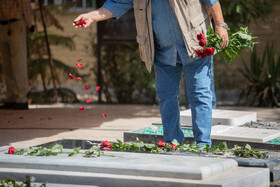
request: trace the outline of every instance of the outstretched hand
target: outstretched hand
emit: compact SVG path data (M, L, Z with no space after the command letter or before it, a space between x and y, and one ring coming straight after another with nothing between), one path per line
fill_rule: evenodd
M216 26L215 31L218 35L223 41L220 45L220 46L222 49L228 46L229 42L227 29L226 29L222 27L217 27Z
M85 28L89 26L91 25L89 24L96 22L91 16L89 13L85 13L87 14L82 14L77 17L73 22L73 26L77 29L78 28Z

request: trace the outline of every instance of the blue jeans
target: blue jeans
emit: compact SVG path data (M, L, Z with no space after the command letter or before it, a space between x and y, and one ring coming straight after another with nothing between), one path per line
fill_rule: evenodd
M191 107L194 141L197 141L198 146L202 146L207 144L211 147L211 138L210 138L212 122L212 93L211 89L212 67L213 56L206 56L204 59L197 57L190 62L184 65L179 60L175 66L166 65L155 61L155 78L156 92L164 130L164 137L166 142L169 143L174 139L181 143L184 141L184 135L181 129L179 101L178 100L180 85L180 81L183 73L185 79L189 102Z

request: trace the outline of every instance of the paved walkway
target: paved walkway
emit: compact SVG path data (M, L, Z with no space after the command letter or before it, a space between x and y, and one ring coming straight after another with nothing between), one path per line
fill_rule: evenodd
M19 146L32 146L64 138L69 139L103 140L116 141L116 139L123 139L123 132L141 128L149 126L153 123L160 122L160 116L158 108L156 105L105 105L93 104L89 105L75 104L55 104L53 105L31 105L30 110L24 111L0 110L0 146L6 145ZM280 108L276 109L258 108L232 107L218 107L218 109L230 109L244 111L256 111L258 115L258 120L280 120ZM84 111L79 111L79 106L83 106L87 109ZM103 118L101 114L106 114L108 118Z

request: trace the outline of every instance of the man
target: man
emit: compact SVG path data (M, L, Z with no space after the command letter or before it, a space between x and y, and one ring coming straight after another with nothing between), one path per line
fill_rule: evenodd
M185 78L187 91L192 113L192 119L194 138L198 146L211 145L211 141L210 136L212 120L212 103L211 80L212 75L211 64L213 60L213 56L208 56L202 59L196 55L195 50L201 48L198 44L196 37L197 34L202 33L206 34L207 29L211 24L209 13L213 16L215 25L215 30L219 36L223 39L221 46L223 48L228 45L228 33L224 22L220 5L218 0L117 0L107 0L103 7L97 10L79 16L73 21L76 22L81 19L86 22L84 26L73 24L74 28L87 27L92 23L113 18L119 19L125 12L134 7L137 33L137 41L139 45L140 55L141 59L145 62L147 68L150 72L154 63L155 75L156 92L159 103L159 107L163 124L165 141L170 144L173 138L182 143L185 138L180 126L180 115L178 99L180 81L183 72Z
M31 21L32 17L31 12L31 4L30 0L0 0L0 50L2 61L2 68L4 77L4 81L6 86L6 101L3 106L0 107L2 109L28 109L27 96L28 85L27 72L27 53L26 32L31 26Z

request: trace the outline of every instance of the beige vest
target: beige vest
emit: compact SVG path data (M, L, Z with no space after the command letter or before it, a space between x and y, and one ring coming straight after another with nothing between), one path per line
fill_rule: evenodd
M192 59L197 56L194 50L201 48L198 43L197 38L197 34L202 33L206 35L208 26L212 26L211 23L210 17L208 13L207 8L200 0L169 0L171 6L175 14L182 32L187 51L190 58ZM140 57L142 61L144 61L149 72L151 72L153 64L155 53L154 40L153 36L152 23L151 0L133 0L136 25L137 35L136 39L139 45Z

